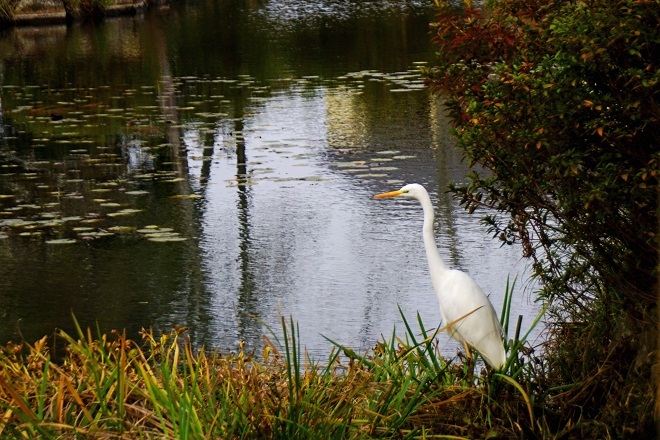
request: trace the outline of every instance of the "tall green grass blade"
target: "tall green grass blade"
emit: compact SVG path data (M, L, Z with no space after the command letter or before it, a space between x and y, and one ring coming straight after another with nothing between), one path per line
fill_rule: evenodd
M423 327L423 323L418 312L417 315L417 320L421 330L421 334L425 337L422 341L418 342L412 329L400 306L398 306L399 312L406 328L407 336L412 342L412 346L410 350L417 350L417 359L421 364L426 372L434 371L434 366L437 365L437 359L434 359L436 364L432 366L433 360L430 360L428 356L435 358L433 350L429 350L429 346L430 342ZM439 370L439 364L437 369Z
M433 346L433 342L438 334L440 329L437 326L431 336L428 335L421 318L421 316L418 312L417 315L418 323L420 327L426 348L426 352L429 356L433 365L433 368L438 376L444 369L440 364L438 357L436 355L435 350Z
M49 380L50 366L50 362L47 358L44 364L42 379L40 383L39 392L37 396L37 416L40 421L44 419L46 391L48 384Z
M500 316L500 322L506 342L507 338L509 328L510 314L514 289L516 284L517 278L518 277L514 278L513 282L510 282L510 278L508 275L505 288L504 298L502 306L502 310Z

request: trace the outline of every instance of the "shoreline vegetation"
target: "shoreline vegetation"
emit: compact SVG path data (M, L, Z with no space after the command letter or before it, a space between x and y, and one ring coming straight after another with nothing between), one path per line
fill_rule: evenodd
M45 337L35 343L8 344L0 348L0 438L147 438L170 439L234 438L339 439L389 438L521 438L546 437L548 417L533 397L534 385L529 376L538 362L530 346L516 338L508 342L510 357L502 372L487 371L461 355L451 361L439 356L435 338L441 330L416 334L404 316L405 334L387 337L363 355L330 341L334 346L324 363L309 359L299 342L299 330L294 321L283 318L281 332L264 335L261 353L247 353L240 343L235 352L223 354L194 347L183 327L161 335L143 329L139 340L128 339L125 333L114 331L109 335L81 328L74 317L76 336L58 332L53 339Z
M99 21L106 18L122 16L133 16L143 13L150 7L160 7L169 5L169 0L32 0L0 0L0 28L59 25L70 25L76 22Z

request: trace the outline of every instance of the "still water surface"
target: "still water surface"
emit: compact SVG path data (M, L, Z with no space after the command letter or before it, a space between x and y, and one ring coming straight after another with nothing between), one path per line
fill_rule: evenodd
M424 1L355 2L301 1L239 2L189 2L172 9L150 11L146 16L109 20L96 27L17 29L0 35L0 342L25 338L30 341L61 328L72 331L72 311L83 325L98 325L102 331L125 329L133 336L143 326L162 331L185 324L195 343L230 351L240 340L256 350L270 327L279 335L280 316L291 317L299 324L302 342L316 358L329 353L327 338L364 350L397 327L403 331L398 305L412 322L418 311L428 329L441 320L427 271L421 236L422 210L415 201L376 201L370 196L414 181L426 185L436 206L436 235L443 258L452 266L469 272L485 289L499 312L507 278L519 277L512 315L524 314L527 326L536 314L518 247L503 247L486 235L477 215L468 216L444 191L449 182L464 182L467 169L453 145L441 106L424 88L418 70L432 55L426 26L433 14ZM440 348L451 357L458 346L441 336Z

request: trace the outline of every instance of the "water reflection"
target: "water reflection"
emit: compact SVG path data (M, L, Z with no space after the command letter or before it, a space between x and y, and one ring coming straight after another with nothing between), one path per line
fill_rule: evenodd
M360 348L368 347L400 321L398 303L410 319L419 311L428 327L437 325L440 317L427 272L421 237L421 209L414 203L375 203L370 196L414 180L427 186L436 204L438 241L442 255L452 266L467 270L491 294L498 309L507 274L524 273L516 248L502 248L485 236L477 218L468 216L443 192L449 182L463 180L467 169L451 144L441 106L422 89L417 67L430 53L425 23L431 18L423 2L234 2L220 1L187 4L134 19L110 20L101 26L12 31L1 38L2 60L0 166L0 340L17 339L19 328L29 341L60 327L71 330L71 310L86 326L98 322L100 329L125 328L134 335L143 325L165 330L175 323L188 326L195 342L229 350L242 340L257 350L262 332L279 328L280 315L291 316L300 324L302 341L315 356L327 353L328 342L320 335ZM516 308L531 319L527 298L519 287ZM444 340L441 346L451 355L456 346Z

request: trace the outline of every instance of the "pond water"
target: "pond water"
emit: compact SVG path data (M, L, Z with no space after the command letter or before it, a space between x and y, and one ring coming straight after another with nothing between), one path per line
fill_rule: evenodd
M298 322L302 342L314 357L328 355L330 344L325 337L358 349L367 349L396 328L403 333L399 306L411 322L418 312L429 329L441 321L428 275L421 237L422 210L415 201L373 200L370 196L414 181L426 185L436 208L436 235L442 255L451 266L468 271L489 294L499 313L507 279L518 277L512 315L524 314L526 328L537 312L518 247L503 247L487 235L477 215L468 216L444 190L450 182L464 182L467 168L453 145L441 104L425 90L418 69L433 57L426 24L434 17L427 1L232 1L214 0L149 11L145 16L108 20L96 26L21 28L0 34L0 342L25 338L30 342L59 328L72 332L72 312L84 326L98 326L102 332L122 328L134 337L143 326L166 332L175 325L187 326L194 343L232 351L240 340L257 351L269 329L279 336L281 316ZM451 357L458 346L441 334L439 347Z

